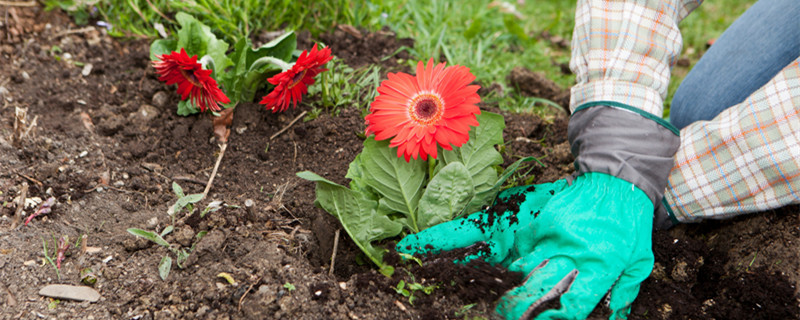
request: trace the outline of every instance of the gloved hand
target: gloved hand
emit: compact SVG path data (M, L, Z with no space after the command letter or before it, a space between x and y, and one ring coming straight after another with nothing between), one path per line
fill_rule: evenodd
M455 249L486 241L488 249L480 254L487 261L527 275L522 285L506 293L497 306L497 313L507 319L535 319L583 319L591 312L605 294L611 289L610 307L613 312L611 319L627 317L631 303L638 294L639 284L649 275L653 265L651 238L653 205L645 193L630 183L603 173L588 173L577 177L569 187L564 179L547 184L509 189L501 194L493 207L466 217L429 228L417 234L406 236L397 246L398 251L412 254ZM545 310L554 307L551 301L560 301L560 309Z

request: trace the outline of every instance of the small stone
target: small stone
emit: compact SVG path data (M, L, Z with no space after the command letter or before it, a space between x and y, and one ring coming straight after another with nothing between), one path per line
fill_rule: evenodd
M254 206L254 201L251 199L246 199L245 202L245 207L249 208Z
M31 77L30 76L26 71L22 71L21 74L22 79L26 80L24 81L30 80Z
M347 284L344 282L339 282L339 286L342 290L346 290L347 288Z
M32 260L28 260L28 261L23 262L23 265L28 266L34 266L36 265L36 261Z
M69 285L55 284L46 286L39 291L39 295L53 298L62 299L96 302L100 299L100 293L91 288L83 286L75 286Z
M144 104L140 106L139 110L137 112L137 116L142 120L146 122L148 122L154 119L158 116L159 112L159 111L156 107L149 105Z
M154 229L157 225L158 221L157 217L153 217L147 221L146 226L147 229Z
M152 104L157 107L161 108L165 107L169 99L169 97L167 93L163 91L158 91L153 95L152 100Z
M83 66L81 73L84 77L89 75L91 73L93 66L91 63L88 63Z

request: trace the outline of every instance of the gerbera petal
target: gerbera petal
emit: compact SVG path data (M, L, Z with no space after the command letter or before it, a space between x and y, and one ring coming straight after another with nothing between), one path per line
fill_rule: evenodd
M427 64L418 61L416 68L417 75L413 76L403 73L390 73L377 89L379 94L370 105L370 113L365 119L367 126L366 133L375 134L375 140L383 140L391 138L389 146L397 148L398 157L403 157L408 161L419 158L426 159L430 156L436 159L439 145L446 150L451 150L455 146L460 146L469 140L470 127L478 125L475 115L481 112L476 104L480 102L480 98L477 94L478 85L471 85L475 78L466 67L460 66L446 67L444 63L434 64L431 58Z

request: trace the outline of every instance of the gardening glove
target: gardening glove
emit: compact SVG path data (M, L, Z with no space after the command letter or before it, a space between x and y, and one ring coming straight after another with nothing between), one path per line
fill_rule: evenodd
M476 258L480 258L490 263L507 266L528 252L517 252L515 245L518 231L533 222L535 217L539 215L542 209L553 196L568 186L567 181L562 179L555 182L511 188L501 192L495 200L493 205L471 215L433 226L416 234L408 235L399 242L396 247L398 252L413 254L435 253L474 246L477 252L465 257L462 262L466 262Z
M502 297L496 309L498 315L507 319L583 319L592 311L606 293L610 292L611 319L626 318L633 301L638 294L639 285L649 274L654 263L651 245L654 205L660 202L674 153L677 149L678 136L662 123L647 120L639 114L625 109L598 105L577 110L570 119L569 138L578 169L571 184L564 180L528 187L519 187L502 192L492 207L464 218L438 225L406 237L397 246L398 251L412 254L433 252L475 246L482 250L475 255L493 264L497 264L526 275L522 285L511 290Z

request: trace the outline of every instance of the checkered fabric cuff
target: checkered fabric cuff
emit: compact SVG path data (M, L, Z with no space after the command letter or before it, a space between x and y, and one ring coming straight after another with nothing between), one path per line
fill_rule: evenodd
M648 86L630 82L610 80L603 80L582 84L578 84L572 87L571 92L570 110L573 114L578 107L597 101L611 101L630 106L635 106L640 110L661 118L663 111L663 100L660 93Z

